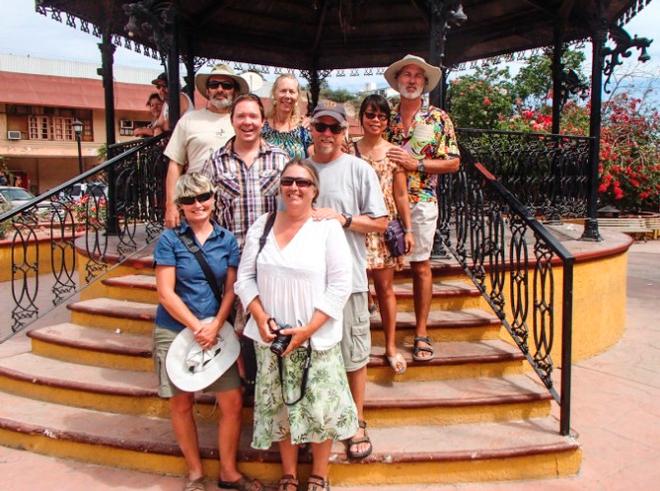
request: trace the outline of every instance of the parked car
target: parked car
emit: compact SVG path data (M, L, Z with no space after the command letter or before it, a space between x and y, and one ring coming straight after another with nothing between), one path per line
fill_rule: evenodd
M9 186L0 186L0 195L3 201L11 204L12 208L18 207L26 203L35 198L33 194L21 187Z

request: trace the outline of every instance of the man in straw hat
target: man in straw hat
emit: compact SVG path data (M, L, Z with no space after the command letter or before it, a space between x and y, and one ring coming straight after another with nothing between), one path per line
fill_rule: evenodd
M234 134L229 114L232 103L236 97L249 91L247 81L238 75L227 65L217 64L209 74L198 74L195 79L196 89L207 98L206 107L186 114L179 120L164 153L170 160L166 181L166 202L165 225L168 229L179 225L179 213L173 199L175 184L187 166L187 172L199 172L206 161L215 150L223 146Z
M413 349L413 360L422 362L431 360L434 355L433 344L427 333L427 323L432 295L432 277L430 258L437 224L438 208L436 191L438 174L453 173L459 169L460 157L452 122L446 112L430 105L423 107L422 95L434 89L439 82L442 74L440 69L427 63L423 58L409 54L389 66L383 74L389 85L400 93L400 103L393 109L387 133L388 140L397 146L388 152L389 159L405 169L408 174L408 189L415 246L409 257L413 279L414 303L416 322L416 330Z

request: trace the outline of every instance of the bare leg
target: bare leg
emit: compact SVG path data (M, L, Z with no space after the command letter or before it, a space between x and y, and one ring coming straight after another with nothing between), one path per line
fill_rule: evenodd
M332 445L332 440L330 439L320 443L311 443L311 447L313 459L312 469L311 474L321 477L325 480L327 480L329 471L329 461Z
M242 397L240 387L227 391L216 393L216 398L221 412L218 423L218 444L220 460L220 479L224 481L235 481L239 479L241 475L237 468L237 456L240 434L242 414Z
M172 425L177 442L184 456L188 469L188 476L191 481L204 475L199 451L197 430L192 412L193 402L193 393L182 393L174 396L169 400Z
M281 456L282 466L282 475L290 475L295 478L297 477L298 445L291 444L290 436L287 436L286 438L278 443Z
M364 406L367 376L367 367L365 366L357 370L351 372L347 372L347 376L351 393L356 405L358 420L364 420L363 406ZM355 452L362 452L367 450L369 444L365 442L352 446ZM364 435L364 429L360 428L352 438L362 438Z
M432 274L429 260L416 262L410 262L413 276L413 288L414 304L416 320L416 336L427 336L427 324L432 295ZM432 357L431 353L420 351L419 357Z
M393 289L393 268L386 268L370 270L373 280L379 307L386 344L386 356L394 356L396 353L395 333L396 323L396 299Z

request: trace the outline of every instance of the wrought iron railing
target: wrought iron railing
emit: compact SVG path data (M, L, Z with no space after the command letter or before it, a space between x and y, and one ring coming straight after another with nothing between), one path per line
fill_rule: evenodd
M13 302L0 325L10 326L11 332L0 331L0 342L17 332L74 295L119 261L142 248L157 237L162 227L163 187L166 162L162 154L162 145L167 136L161 135L150 139L133 141L123 147L111 147L108 152L114 156L98 166L52 189L29 202L0 216L0 229L5 233L0 247L8 251L0 256L10 261L0 273L3 277L0 287L5 295L10 289Z
M544 220L558 220L564 217L585 217L587 213L587 201L589 197L590 151L593 138L586 137L546 134L470 129L461 129L456 130L462 147L466 148L475 159L480 162L535 215L543 216Z
M534 216L530 208L526 206L486 169L469 149L461 145L462 168L456 175L444 175L440 180L440 232L443 242L472 280L561 408L560 431L564 436L570 432L571 345L574 257ZM554 364L552 354L556 353L555 336L561 331L561 381L559 391L552 379ZM557 275L563 279L560 289L555 286ZM552 268L561 268L561 275ZM556 317L561 307L561 318Z

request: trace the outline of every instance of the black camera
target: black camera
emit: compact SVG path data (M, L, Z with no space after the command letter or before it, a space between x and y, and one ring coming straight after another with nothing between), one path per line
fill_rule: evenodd
M279 323L273 319L273 323L278 327L274 329L269 321L269 326L276 337L274 341L271 343L270 350L275 354L280 357L285 352L291 341L293 335L285 335L280 333L281 330L293 327L287 324L283 325Z

